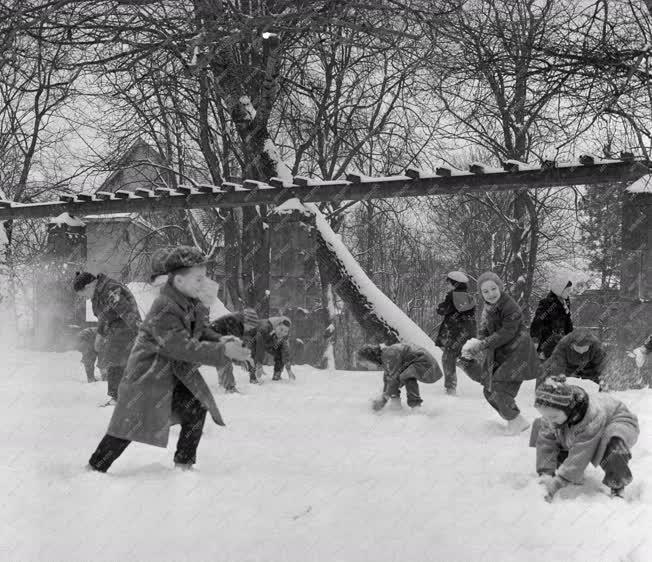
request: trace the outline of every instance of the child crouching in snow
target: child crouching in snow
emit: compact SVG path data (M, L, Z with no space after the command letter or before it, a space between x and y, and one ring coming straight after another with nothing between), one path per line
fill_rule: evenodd
M181 246L176 248L158 250L152 257L153 272L168 274L168 280L153 304L140 328L128 361L126 371L118 390L118 399L106 434L89 460L89 469L104 473L133 441L165 448L168 443L170 426L176 423L182 424L173 461L178 468L189 469L195 463L197 448L201 438L205 417L208 412L216 424L225 425L212 394L198 369L199 363L221 367L229 360L247 361L251 359L250 351L236 337L228 337L218 342L205 341L207 311L199 299L202 294L206 278L206 259L195 247Z
M603 483L610 488L613 496L622 496L624 487L632 482L632 474L628 466L631 455L630 449L637 440L639 433L637 417L620 401L608 394L599 394L590 397L581 387L567 384L564 375L547 378L536 390L535 406L543 416L536 437L536 467L546 489L546 500L550 502L557 491L570 484L580 484L583 479L583 474L589 462L602 468L605 473Z
M357 352L358 364L371 370L382 368L384 372L383 379L384 383L383 392L381 396L373 400L372 405L373 409L377 411L382 409L390 399L393 406L400 407L400 388L405 385L408 405L412 408L419 407L423 401L420 397L418 382L429 383L434 383L443 376L440 368L435 359L423 348L402 343L387 346L383 344L375 345L365 345Z

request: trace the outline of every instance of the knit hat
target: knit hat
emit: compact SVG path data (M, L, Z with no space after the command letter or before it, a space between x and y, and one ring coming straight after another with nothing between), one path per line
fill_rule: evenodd
M496 273L489 271L483 273L478 277L477 284L478 291L480 292L484 283L488 281L493 281L498 287L502 295L504 291L504 283Z
M82 290L89 284L95 281L97 278L96 276L88 272L76 272L75 278L73 282L73 288L76 293Z
M549 376L545 380L535 391L535 407L549 407L561 410L565 412L569 412L572 406L573 392L571 385L566 384L566 377L563 375Z
M551 280L550 285L550 290L560 298L564 290L568 287L572 286L572 281L566 276L560 276Z

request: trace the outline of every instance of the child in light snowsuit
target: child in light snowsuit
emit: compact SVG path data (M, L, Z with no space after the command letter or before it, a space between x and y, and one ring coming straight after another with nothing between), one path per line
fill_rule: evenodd
M101 356L103 364L107 371L107 392L109 399L103 406L110 406L115 405L119 385L124 373L125 367L138 330L141 319L136 301L131 292L126 286L103 274L96 275L86 272L78 272L73 283L73 289L78 293L91 300L93 312L98 320L95 350Z
M571 318L569 295L572 287L572 282L567 277L559 277L551 282L550 291L547 296L539 301L530 329L530 334L537 346L537 351L542 359L549 358L558 342L573 330L573 326Z
M456 363L465 342L476 335L475 306L475 301L467 292L469 277L458 271L454 271L447 274L447 282L450 288L443 302L438 305L436 312L444 317L435 344L443 349L442 363L444 374L446 392L450 395L455 395L457 386Z
M608 394L588 395L581 387L567 384L564 375L547 378L536 390L535 405L543 417L539 426L537 435L532 437L536 447L536 467L546 489L546 500L550 502L557 491L570 484L581 484L585 470L589 463L602 468L605 472L603 483L610 488L613 496L622 496L624 487L631 483L633 478L628 463L631 458L630 450L638 438L639 430L637 417L619 400Z
M382 368L384 372L383 377L383 392L381 396L372 401L372 406L375 411L379 411L391 400L393 407L400 407L400 387L405 386L407 397L407 404L412 408L418 407L423 403L420 395L418 382L430 384L435 382L442 377L442 373L435 359L423 348L403 343L398 343L391 345L365 345L357 352L358 365L374 370Z
M478 335L480 339L471 339L464 346L460 365L470 377L483 385L485 399L507 423L507 434L514 435L526 430L530 424L521 414L515 399L524 381L538 378L540 370L540 364L535 347L524 324L521 308L505 291L503 283L494 272L485 272L478 279L478 287L484 302Z
M152 257L153 270L170 274L167 283L161 290L140 327L118 394L118 400L106 434L89 460L89 469L105 472L133 440L164 448L168 443L170 426L180 422L181 428L174 457L175 467L190 469L196 460L196 454L207 411L217 425L225 425L211 392L198 369L199 364L222 366L229 360L250 361L250 352L236 337L227 337L219 342L203 341L208 312L199 299L206 276L206 259L195 247L181 246L176 248L157 250Z

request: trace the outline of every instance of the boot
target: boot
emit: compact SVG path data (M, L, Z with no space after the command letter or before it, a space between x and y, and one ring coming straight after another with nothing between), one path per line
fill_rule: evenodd
M522 432L526 430L530 427L530 422L524 418L520 413L516 418L508 421L506 433L509 435L517 435Z
M281 379L281 373L279 372L274 372L272 379L274 381L280 381Z
M450 396L455 396L457 395L456 388L446 388L446 394Z
M193 464L191 463L181 463L175 462L174 464L175 468L180 470L183 471L192 471L193 469Z

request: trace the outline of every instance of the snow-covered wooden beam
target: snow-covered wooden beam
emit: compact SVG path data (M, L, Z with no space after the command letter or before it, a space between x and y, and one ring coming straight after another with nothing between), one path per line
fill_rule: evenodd
M93 197L61 196L61 200L27 204L0 205L0 220L50 217L65 212L77 216L126 212L148 213L176 209L187 209L207 207L230 208L258 205L280 204L292 198L297 198L303 202L326 202L366 200L376 198L409 197L444 194L533 189L561 186L612 184L616 182L632 182L652 172L652 162L639 160L604 160L594 157L585 157L581 162L569 163L547 162L535 169L514 163L508 165L506 170L484 167L482 173L474 166L475 173L447 168L437 168L434 174L409 169L405 175L376 178L349 173L346 180L322 181L296 176L291 182L274 178L268 183L246 180L244 184L225 182L220 186L199 185L176 190L162 187L146 192L119 191L115 193L97 192Z

